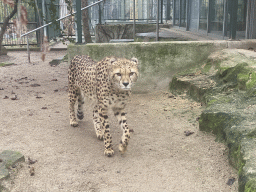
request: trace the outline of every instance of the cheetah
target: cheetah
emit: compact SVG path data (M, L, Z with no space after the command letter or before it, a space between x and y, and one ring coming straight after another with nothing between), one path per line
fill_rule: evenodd
M68 86L69 107L70 119L70 125L74 127L78 126L74 108L76 101L78 101L77 114L78 119L82 120L84 116L83 111L84 97L89 98L94 103L93 118L94 126L97 138L104 141L105 149L104 154L109 157L113 156L114 152L112 142L112 137L110 133L108 118L108 109L111 108L121 127L123 134L119 146L119 150L122 154L126 151L130 137L130 131L128 127L124 111L127 99L131 93L131 88L137 80L139 75L139 66L137 58L133 58L130 60L123 58L107 57L97 63L88 56L77 56L72 59L68 72L68 79L69 77Z

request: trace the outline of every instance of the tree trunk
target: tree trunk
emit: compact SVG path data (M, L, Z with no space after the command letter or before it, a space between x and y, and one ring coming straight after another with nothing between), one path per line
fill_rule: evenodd
M1 51L2 44L4 33L5 33L10 19L15 15L17 11L17 7L18 3L19 0L15 0L15 3L13 11L11 12L9 16L7 16L4 20L3 25L1 29L0 36L0 56L2 52Z
M86 9L82 11L82 16L83 28L85 43L92 43L92 41L89 28L89 18L88 9ZM82 8L88 6L88 0L82 0Z

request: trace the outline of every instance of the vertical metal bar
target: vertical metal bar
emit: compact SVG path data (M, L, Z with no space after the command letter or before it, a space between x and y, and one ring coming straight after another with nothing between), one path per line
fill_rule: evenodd
M171 0L167 1L167 5L165 6L167 6L166 13L166 23L168 19L169 21L170 19L170 2L172 1L169 1Z
M136 26L135 17L135 0L133 0L133 38L135 42L135 24Z
M101 17L101 6L102 5L98 4L99 10L99 24L102 24Z
M190 18L189 11L189 0L186 0L186 31L190 30L189 29L189 22Z
M125 22L126 19L126 2L127 1L123 0L123 6L124 8L123 13L124 11L123 18Z
M198 5L198 21L197 25L198 23L197 30L198 31L199 31L200 25L200 11L201 13L200 9L201 5L201 0L199 0Z
M82 32L81 17L81 0L76 0L76 10L77 14L76 15L77 31L77 43L82 43Z
M149 15L150 17L149 11L150 9L149 4L150 6L149 1L145 1L147 2L147 23L149 23Z
M250 38L251 28L251 22L250 22L253 17L252 16L252 10L251 12L252 7L251 9L252 4L251 0L247 0L247 8L246 23L246 28L245 35L245 39L250 39L251 37Z
M227 37L227 23L228 15L227 4L227 0L224 0L224 9L223 24L223 40L226 35Z
M157 0L157 12L156 25L156 41L159 41L159 0Z
M172 3L173 7L173 25L175 25L175 21L176 9L176 0L173 0L173 5Z
M42 0L42 7L43 17L46 17L45 8L45 0ZM47 36L47 32L45 27L44 29L44 34L45 38ZM45 19L47 18L43 18L43 25L47 24L46 23Z
M161 7L160 5L161 13L161 24L163 24L163 0L161 0Z
M250 30L250 39L256 39L256 3L255 1L251 1L251 5L250 10L251 8L250 13L250 18L251 16L250 21L250 27L251 25Z
M211 12L212 6L212 0L209 0L208 4L208 8L207 21L207 36L209 32L210 34L211 28L211 14L212 10Z
M250 21L249 23L250 19L249 16L250 16L249 12L250 14L250 0L247 0L247 7L246 22L246 28L245 35L245 39L249 39L249 25Z
M181 8L182 3L180 2L183 0L179 0L179 27L181 27L181 18L182 6Z
M27 38L27 46L28 60L30 64L30 55L29 42L28 35L26 36Z
M238 4L238 0L233 0L232 3L232 10L231 25L231 39L234 40L236 39L237 21L237 16Z

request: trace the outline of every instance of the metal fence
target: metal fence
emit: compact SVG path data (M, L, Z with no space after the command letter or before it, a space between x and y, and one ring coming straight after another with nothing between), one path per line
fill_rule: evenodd
M94 33L95 25L99 24L116 23L125 23L132 22L134 13L133 8L133 0L106 0L105 3L100 4L96 6L89 8L89 15L90 19L89 23L90 29L92 36ZM157 5L157 0L135 0L135 8L136 6L135 14L135 18L137 22L142 23L156 23ZM160 20L159 22L163 21L170 20L170 11L172 5L169 0L159 0L160 4L163 3L159 7L160 16ZM59 22L66 35L75 35L75 21L74 23L75 18L67 18ZM69 14L66 3L62 0L59 5L60 13L61 13L60 17L65 16L64 14ZM88 3L89 4L96 2L98 0L89 0ZM75 10L75 6L73 3L73 10Z
M21 38L18 38L19 34L19 33L17 30L17 28L14 22L15 19L17 19L17 16L14 16L9 22L7 29L4 35L2 45L6 46L17 45L23 45L27 44L27 41L25 37ZM22 5L26 7L28 13L32 13L34 14L29 14L27 15L28 23L26 27L23 26L20 32L23 33L24 33L31 30L36 28L37 27L36 16L34 10L34 8L30 7L28 4L23 2ZM12 8L8 5L4 4L1 0L0 3L0 29L2 29L3 22L6 17L7 16L11 14ZM29 36L29 42L31 45L35 45L37 44L37 40L36 33L31 33Z
M135 0L135 13L133 7L133 0L106 0L105 3L101 3L95 6L89 8L89 16L90 18L89 23L91 35L94 35L94 29L97 24L114 23L127 23L132 22L134 13L135 14L135 18L138 23L156 23L157 5L158 0ZM26 38L24 37L18 40L16 28L13 23L13 18L10 22L7 30L4 36L3 45L26 44ZM60 21L61 34L56 32L57 33L53 35L75 36L76 29L75 20L75 15L67 18ZM38 18L36 18L36 14L34 9L24 2L23 4L27 9L28 13L28 22L27 29L22 30L22 34L33 29L37 28ZM160 20L159 22L171 19L170 14L171 6L170 0L160 0L159 12L160 14ZM59 18L70 14L70 9L64 0L60 0L54 5L58 8ZM0 28L2 24L5 17L11 12L11 8L7 5L0 1ZM30 34L29 39L29 44L37 44L38 36L35 32ZM96 0L88 0L88 5L98 1ZM72 8L72 12L75 11L75 1L71 1L73 2Z
M107 1L104 3L103 10L104 12L103 17L105 22L109 22L112 21L116 22L125 21L129 21L133 20L133 13L134 15L133 6L133 0L125 0L121 1L113 0L111 1ZM157 6L157 0L147 0L149 1L141 0L135 0L135 18L137 21L150 22L148 21L156 22ZM166 0L161 0L163 1L159 1L162 6L160 4L159 12L162 13L162 19L165 20L169 20L170 16L170 12L168 15L168 10L170 10L170 8L171 4Z
M16 27L13 22L10 22L4 35L2 45L6 46L21 45L25 45L27 44L27 40L26 37L18 38L17 31L16 32ZM37 41L36 32L29 34L29 44L32 45L37 45ZM23 30L23 32L29 31L34 29L37 28L37 23L35 22L29 22L27 25L26 30ZM3 22L0 22L0 28L3 24Z

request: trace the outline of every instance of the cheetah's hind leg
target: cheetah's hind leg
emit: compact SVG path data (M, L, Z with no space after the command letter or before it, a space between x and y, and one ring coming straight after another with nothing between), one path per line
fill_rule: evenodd
M79 92L78 88L75 87L71 85L69 87L69 95L68 93L69 99L69 107L70 121L70 125L74 127L78 126L78 123L75 116L75 112L74 107L77 99L78 93Z
M99 116L98 109L98 105L95 105L94 107L93 114L93 118L94 126L97 138L100 140L103 140L104 134L101 128L100 118Z
M77 116L78 119L81 120L84 118L83 109L84 99L80 91L79 90L78 101Z

